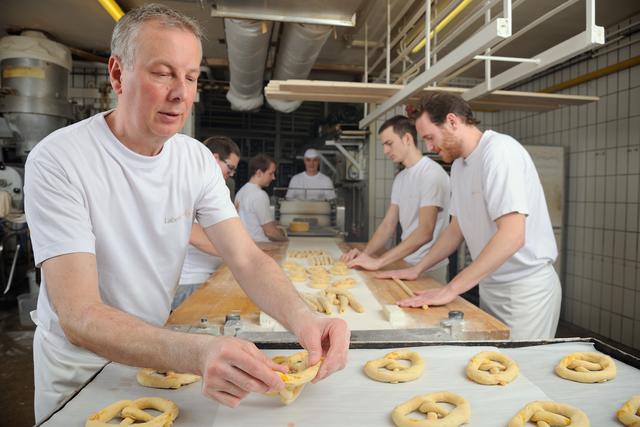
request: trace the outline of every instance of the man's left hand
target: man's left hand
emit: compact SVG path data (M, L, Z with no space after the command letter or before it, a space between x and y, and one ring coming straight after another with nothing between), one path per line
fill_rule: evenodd
M382 263L380 258L375 258L365 253L362 253L346 264L350 268L359 267L363 269L372 271L374 270L378 270L382 267Z
M316 376L312 382L314 383L323 379L335 372L343 369L346 365L350 339L350 332L346 323L344 320L335 318L323 318L316 315L311 315L299 325L300 327L295 330L295 334L303 348L307 350L309 354L309 364L312 365L320 361L321 357L325 358Z
M444 286L439 288L417 291L414 297L399 301L398 305L402 307L420 307L424 305L429 305L438 306L447 304L453 301L458 295L452 290L450 286Z

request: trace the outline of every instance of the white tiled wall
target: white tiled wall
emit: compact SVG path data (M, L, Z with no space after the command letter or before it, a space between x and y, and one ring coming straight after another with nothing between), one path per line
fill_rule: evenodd
M568 107L544 113L503 112L493 114L494 130L510 134L524 144L565 146L567 160L567 190L565 230L565 254L566 264L563 279L563 320L610 338L635 349L640 349L640 253L638 249L640 225L638 213L640 206L640 65L567 89L563 93L601 96L598 102L578 107ZM536 91L560 82L640 55L640 33L618 41L619 48L536 80L518 89ZM618 27L628 26L631 21L621 22Z

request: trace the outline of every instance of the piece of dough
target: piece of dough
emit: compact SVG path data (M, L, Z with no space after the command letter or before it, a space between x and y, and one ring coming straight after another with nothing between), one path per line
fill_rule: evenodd
M193 383L201 379L201 377L193 374L177 373L173 371L168 371L164 372L155 370L148 368L140 368L137 373L136 378L139 384L146 387L168 389L177 389L185 385Z
M392 419L396 426L401 427L457 427L470 421L470 406L467 400L456 394L446 391L442 391L418 396L400 405L395 407L392 413ZM426 418L418 419L409 417L409 414L417 410L427 415ZM436 404L439 402L447 403L456 406L450 411Z
M533 401L524 406L509 422L508 427L525 427L529 421L541 424L537 422L544 422L548 425L555 426L588 427L590 426L589 420L585 413L578 409L572 406L552 401Z
M558 364L555 368L556 375L569 380L584 383L589 383L604 382L615 378L616 374L616 366L614 362L610 357L597 352L577 352L565 356Z
M640 395L635 395L622 406L616 413L618 420L623 424L628 427L640 427Z
M516 363L509 357L501 353L495 352L480 352L471 358L466 367L466 373L469 379L477 383L487 385L506 385L515 379L519 373L519 369Z
M289 356L275 356L271 359L276 363L286 365L290 369L287 374L277 371L277 373L285 384L285 387L279 392L266 393L272 395L278 394L282 402L287 405L295 401L306 384L315 378L322 362L321 361L310 367L308 363L308 354L305 350Z
M423 359L417 352L411 351L394 351L387 354L382 358L369 361L365 364L364 370L367 376L376 381L391 383L399 383L412 381L420 377L424 370L425 364ZM404 364L398 363L398 360L405 360L411 362L408 366Z
M149 397L133 400L122 400L114 403L89 416L86 421L85 427L112 427L116 425L108 422L117 417L122 418L120 425L132 425L136 420L144 423L135 425L147 427L170 427L179 414L179 410L176 404L169 400L157 397ZM162 413L156 416L143 411L145 409L153 409Z

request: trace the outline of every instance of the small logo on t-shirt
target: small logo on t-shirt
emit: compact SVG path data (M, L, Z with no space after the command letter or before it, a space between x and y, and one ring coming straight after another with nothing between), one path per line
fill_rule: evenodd
M193 214L193 209L190 209L190 208L175 216L171 216L165 217L165 224L171 224L175 223L180 220L188 218L191 219Z

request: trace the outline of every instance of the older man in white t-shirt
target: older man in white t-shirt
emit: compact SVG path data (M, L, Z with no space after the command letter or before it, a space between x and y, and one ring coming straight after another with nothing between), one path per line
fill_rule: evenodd
M336 198L336 195L333 183L329 177L320 172L320 155L318 151L314 149L307 149L304 154L304 159L305 171L295 175L291 178L286 196L287 199L314 200L331 200Z
M561 305L561 285L552 264L557 256L557 249L541 183L531 157L523 147L512 137L489 130L482 132L467 102L458 96L446 93L435 93L423 99L416 115L416 127L430 151L437 152L445 162L453 162L451 173L452 194L451 205L452 221L422 261L410 269L386 272L378 277L415 278L420 272L445 258L457 249L464 239L467 243L473 262L450 281L445 287L423 291L417 296L401 302L402 306L440 305L449 303L458 295L480 283L480 307L503 321L511 328L511 339L549 339L555 336Z
M227 406L236 407L249 393L283 389L284 384L276 371L286 372L286 367L273 362L251 342L235 338L174 331L162 328L168 317L193 223L196 218L246 293L262 309L290 330L309 352L309 364L322 362L316 381L345 366L349 340L347 324L339 319L320 318L310 311L277 263L254 244L238 219L218 165L211 154L199 141L177 133L184 126L196 97L202 57L201 29L193 19L163 5L148 4L130 11L115 24L108 67L110 83L117 98L117 108L59 130L46 137L30 153L25 166L25 208L36 263L43 271L36 313L32 314L37 325L33 340L36 424L44 419L110 361L138 367L194 373L202 376L201 393Z
M235 205L238 210L240 218L248 231L254 242L286 241L287 237L282 228L278 227L276 222L270 209L269 197L263 189L269 186L275 179L276 164L274 160L265 154L260 154L250 159L249 164L249 168L250 180L237 192L235 200Z
M362 252L357 249L353 249L342 256L342 260L348 263L349 268L360 267L369 270L378 270L391 263L401 259L412 265L417 264L429 251L431 247L448 223L450 194L449 177L441 166L421 153L416 144L417 137L415 127L407 117L399 115L386 120L381 126L378 132L384 153L391 161L404 167L396 176L393 182L391 194L391 202L385 216ZM448 260L445 258L430 268L425 274L445 284ZM395 233L398 223L402 228L401 242L391 249L376 256Z

